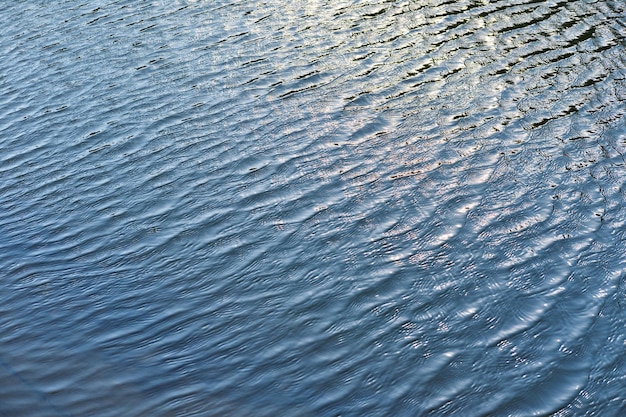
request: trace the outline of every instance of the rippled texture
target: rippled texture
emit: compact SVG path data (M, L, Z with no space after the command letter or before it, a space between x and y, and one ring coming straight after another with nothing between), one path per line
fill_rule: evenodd
M11 416L418 416L530 416L617 416L626 414L626 242L626 7L623 1L427 1L124 1L4 2L0 17L0 301L0 414Z

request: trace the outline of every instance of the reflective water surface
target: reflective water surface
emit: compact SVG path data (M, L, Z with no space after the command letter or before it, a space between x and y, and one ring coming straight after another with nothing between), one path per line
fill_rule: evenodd
M229 1L31 0L4 3L0 15L0 348L0 415L15 416L530 416L617 416L626 414L626 4L620 0L507 0Z

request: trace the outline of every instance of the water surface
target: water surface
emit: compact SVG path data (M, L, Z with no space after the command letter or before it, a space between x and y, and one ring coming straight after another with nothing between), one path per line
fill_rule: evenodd
M0 414L38 416L418 416L623 415L626 411L626 312L626 204L626 9L623 1L303 1L87 1L7 2L0 13L0 387Z

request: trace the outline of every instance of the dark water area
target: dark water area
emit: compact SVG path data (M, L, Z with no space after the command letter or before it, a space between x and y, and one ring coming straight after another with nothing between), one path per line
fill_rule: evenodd
M424 0L318 1L82 1L3 1L0 21L0 416L624 416L626 409L626 3L619 1Z

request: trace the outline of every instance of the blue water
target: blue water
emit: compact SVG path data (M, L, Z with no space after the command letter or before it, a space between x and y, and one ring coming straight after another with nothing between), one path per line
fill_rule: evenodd
M620 416L626 414L626 7L623 1L416 0L320 1L65 0L3 2L0 18L0 416Z

